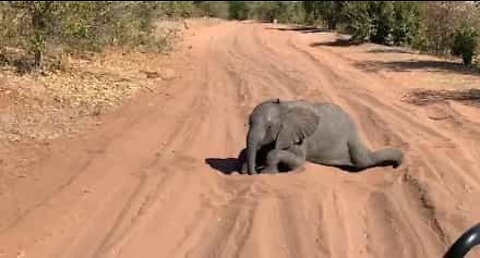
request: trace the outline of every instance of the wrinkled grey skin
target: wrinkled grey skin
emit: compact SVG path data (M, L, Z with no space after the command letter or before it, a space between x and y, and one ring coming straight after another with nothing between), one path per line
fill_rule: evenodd
M391 166L395 168L401 165L403 158L403 153L400 149L390 148L372 152L364 144L359 137L356 126L350 116L337 105L328 103L312 103L304 100L290 101L283 101L276 99L263 102L256 106L249 117L249 129L247 137L247 147L239 157L242 163L241 172L250 174L265 173L276 173L280 171L290 171L299 168L306 162L339 167L354 172L377 166Z

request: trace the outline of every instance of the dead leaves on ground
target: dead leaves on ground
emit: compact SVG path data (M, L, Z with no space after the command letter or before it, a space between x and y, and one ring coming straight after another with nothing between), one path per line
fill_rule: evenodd
M404 101L417 105L421 106L429 104L434 103L442 102L448 100L452 100L462 102L469 105L480 107L480 89L474 88L464 90L426 90L420 89L414 90L408 94L404 96Z
M49 140L81 130L82 126L95 117L117 107L143 89L151 90L161 85L162 80L169 80L175 77L175 73L172 69L166 68L169 62L169 56L150 53L126 52L116 49L105 51L103 55L90 59L72 59L68 70L44 75L28 74L20 76L12 71L4 70L0 74L0 146L13 143L17 143L23 140Z

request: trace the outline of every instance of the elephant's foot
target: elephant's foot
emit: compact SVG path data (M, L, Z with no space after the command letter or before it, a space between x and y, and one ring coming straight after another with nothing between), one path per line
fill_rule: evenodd
M278 169L274 168L272 168L268 167L263 169L259 172L262 174L274 174L279 173Z
M242 162L240 169L240 174L247 174L248 172L248 164L246 162Z
M399 167L404 161L404 153L402 151L398 150L396 150L394 155L395 157L395 161L393 165L391 166L395 169Z
M306 171L306 168L303 166L301 166L293 170L293 172L298 173L302 173Z
M396 169L397 168L401 165L401 162L395 162L392 164L392 168Z
M378 165L382 166L390 166L394 169L398 168L403 163L404 155L400 150L392 149L391 150L387 150L391 152L390 157L391 155L390 159L387 159L379 162Z
M261 173L270 173L270 174L274 173L287 172L295 170L303 165L305 161L305 156L296 154L289 151L283 150L272 150L267 156L267 168Z
M349 151L353 167L358 171L374 167L383 167L390 166L394 168L398 168L402 164L404 157L403 153L400 149L394 148L387 148L380 150L372 152L368 149L362 144L358 140L355 142L349 143Z

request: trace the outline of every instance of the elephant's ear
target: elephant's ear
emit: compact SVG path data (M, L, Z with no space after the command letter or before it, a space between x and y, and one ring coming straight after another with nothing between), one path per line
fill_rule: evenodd
M276 149L285 149L294 144L302 142L306 138L310 136L314 133L317 128L320 119L318 115L312 109L302 106L294 106L296 107L285 108L284 112L282 112L282 122L281 127L276 140Z

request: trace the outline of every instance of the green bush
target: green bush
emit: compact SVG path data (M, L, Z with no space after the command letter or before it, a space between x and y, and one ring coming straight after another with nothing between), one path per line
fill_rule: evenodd
M305 20L304 22L308 25L312 25L316 23L320 16L317 2L319 1L302 1L302 6L304 10L305 14Z
M292 15L293 15L293 11L289 2L283 1L272 1L272 14L273 18L278 20L278 22L285 23L289 23Z
M352 34L352 40L359 43L369 40L372 34L373 30L373 21L369 11L369 3L365 1L356 1L352 2L348 2L345 7L344 12L345 17L348 22L345 27L347 33Z
M31 54L33 61L33 67L40 68L45 56L56 52L100 51L106 46L138 47L159 48L164 43L156 40L153 29L158 18L163 17L189 17L195 14L195 8L192 2L173 1L168 2L128 1L119 2L109 1L47 1L15 1L7 2L1 1L0 6L0 29L1 43L0 48L7 46L23 49Z
M393 44L398 45L410 45L414 43L415 37L419 34L420 26L420 8L419 4L415 2L405 1L394 2L394 16L393 21L392 36ZM421 40L418 37L417 40Z
M165 14L169 17L179 17L186 18L194 16L196 11L195 5L193 1L163 1L161 2L153 2L160 4L160 6L164 14Z
M274 2L272 1L256 1L251 4L249 11L249 17L253 18L254 19L266 22L272 22L275 17L274 18L275 13L274 6Z
M336 29L337 24L342 20L343 16L343 12L344 8L348 1L304 1L302 6L303 6L304 15L306 23L311 25L315 24L320 23L330 29Z
M342 13L340 17L345 17L341 20L346 24L344 25L348 33L352 34L353 39L359 42L369 41L381 44L409 45L413 43L420 27L419 3L415 2L399 1L388 2L384 1L358 1L346 3L342 9Z
M250 12L249 3L246 1L229 1L229 16L231 19L240 20L245 20L249 18L249 10Z
M393 22L394 14L393 2L385 1L369 1L368 8L368 12L371 18L372 25L370 40L375 43L384 44L389 44L391 41L391 36L394 20Z
M299 24L304 22L304 11L302 7L301 3L289 1L254 1L250 3L249 10L249 18L260 20L260 21L271 22L276 18L279 23L295 23Z
M272 8L273 6L272 13L272 18L276 19L281 23L302 23L304 19L304 15L303 8L301 8L300 4L295 2L289 1L272 1Z
M301 24L303 24L305 20L305 14L306 16L304 9L301 4L300 2L290 2L293 3L289 5L289 10L291 10L292 15L290 15L289 20L290 23Z
M229 5L227 1L194 1L194 3L197 9L198 9L199 15L204 16L212 17L216 17L225 19L229 17Z
M463 25L455 31L453 42L451 48L451 54L462 57L463 63L466 65L471 65L474 56L478 45L478 34L475 28L467 25Z

